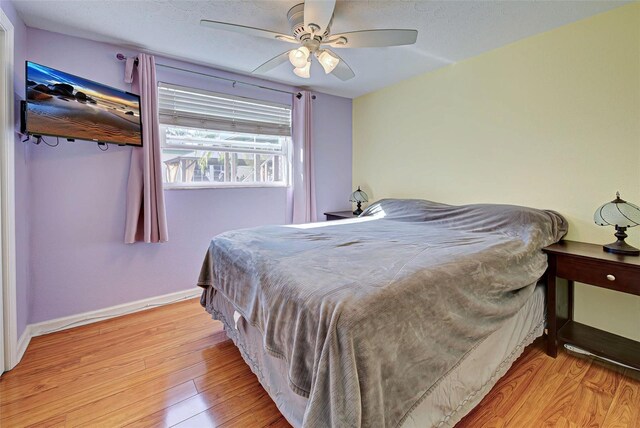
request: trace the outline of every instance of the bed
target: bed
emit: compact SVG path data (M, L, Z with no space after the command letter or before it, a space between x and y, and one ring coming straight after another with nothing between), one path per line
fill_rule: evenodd
M453 206L428 201L385 199L371 205L360 218L308 225L270 226L228 232L214 237L205 256L198 284L204 288L201 303L214 318L219 320L281 412L294 427L399 427L452 426L479 402L527 345L542 333L544 322L544 299L542 287L535 287L546 268L546 256L539 250L559 240L567 231L567 222L556 212L515 206L490 204Z

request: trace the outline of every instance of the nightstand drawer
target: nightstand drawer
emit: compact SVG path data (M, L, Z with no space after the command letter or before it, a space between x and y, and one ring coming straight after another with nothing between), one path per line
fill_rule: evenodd
M573 257L563 257L558 257L557 272L557 276L566 279L584 283L591 284L619 291L636 294L640 293L640 276L637 269L630 268L620 265L580 259Z

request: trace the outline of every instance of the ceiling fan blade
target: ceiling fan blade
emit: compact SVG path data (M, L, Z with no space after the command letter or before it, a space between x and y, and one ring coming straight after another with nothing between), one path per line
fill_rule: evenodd
M282 53L264 63L252 71L253 74L261 74L266 73L286 62L288 62L288 58L289 50Z
M338 64L331 73L342 81L346 81L352 79L355 75L355 74L348 64L338 55L334 51L330 51L332 55L333 55L340 60Z
M254 36L274 39L291 43L300 43L294 37L271 31L257 28L234 24L203 19L199 22L203 26L215 29L234 32Z
M319 28L314 34L321 35L324 33L332 18L335 7L336 0L306 0L304 3L304 22L305 28L309 31L311 31L310 25L314 25Z
M365 30L332 35L322 43L335 48L358 48L381 47L408 45L416 43L418 31L405 29L380 29L378 30Z

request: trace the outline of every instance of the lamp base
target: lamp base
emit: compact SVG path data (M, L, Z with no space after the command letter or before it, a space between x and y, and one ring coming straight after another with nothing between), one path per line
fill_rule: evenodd
M354 211L353 212L354 215L358 216L364 211L361 208L361 202L358 201L357 204L357 209Z
M640 250L630 245L623 241L616 241L616 242L609 244L603 246L603 250L610 253L627 255L634 256L640 256Z
M627 237L626 231L627 227L622 227L616 226L616 231L615 235L617 239L617 241L613 243L609 244L603 246L603 250L610 253L627 255L634 256L640 256L640 250L626 243L625 240Z

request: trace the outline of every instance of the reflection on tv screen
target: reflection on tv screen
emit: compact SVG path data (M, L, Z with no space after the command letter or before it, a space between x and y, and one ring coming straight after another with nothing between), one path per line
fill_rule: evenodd
M142 139L139 96L41 65L27 61L26 86L27 105L26 112L26 130L29 134L53 136L75 139L142 146Z

